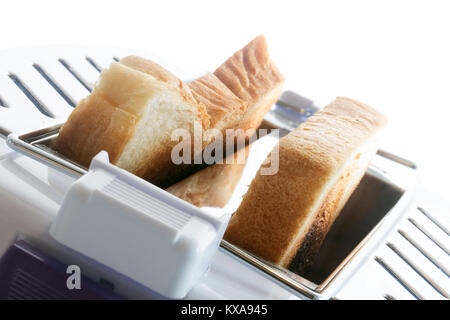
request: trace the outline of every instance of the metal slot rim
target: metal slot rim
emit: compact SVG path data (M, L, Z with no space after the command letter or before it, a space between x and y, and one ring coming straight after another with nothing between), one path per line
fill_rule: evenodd
M309 287L305 284L297 281L285 275L280 270L275 272L276 268L258 258L255 257L230 243L225 240L221 240L220 247L224 249L230 253L236 256L266 274L277 280L283 284L300 293L308 298L313 299L319 297L318 292L313 289Z

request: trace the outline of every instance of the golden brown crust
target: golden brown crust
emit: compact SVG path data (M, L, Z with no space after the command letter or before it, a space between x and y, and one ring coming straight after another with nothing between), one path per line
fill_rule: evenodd
M225 128L232 128L237 120L239 120L242 116L247 107L247 103L243 101L235 95L214 75L210 73L208 73L203 76L193 81L188 84L195 99L200 103L205 105L207 112L210 117L210 123L211 127L221 130Z
M348 192L342 193L342 186L338 182L344 166L355 151L375 135L378 130L384 126L386 120L382 115L364 104L345 98L338 98L322 111L313 116L288 135L282 138L279 143L279 171L274 175L262 175L258 173L254 179L239 208L232 218L225 235L227 240L271 262L287 267L298 249L302 244L310 229L315 239L322 239L346 199ZM354 176L350 173L353 183L359 180L359 172ZM311 228L315 221L323 221L315 224L315 230ZM323 212L329 212L322 216L316 217ZM328 198L324 198L324 193L329 194Z
M235 95L244 101L248 102L249 106L245 114L239 127L245 129L257 129L265 115L281 93L281 89L284 79L275 64L270 60L267 42L264 36L258 36L243 48L237 52L220 66L214 73Z
M226 164L226 158L223 164L215 164L200 171L192 175L165 190L170 193L198 207L224 207L229 201L245 167L245 163L239 163L239 158L243 152L246 160L248 156L248 146L240 150L233 155L233 164Z

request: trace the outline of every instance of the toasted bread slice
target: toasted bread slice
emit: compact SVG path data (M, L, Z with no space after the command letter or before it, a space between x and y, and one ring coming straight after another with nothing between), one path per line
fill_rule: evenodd
M243 130L254 129L256 130L260 125L265 115L281 94L284 81L284 78L269 56L267 41L264 36L258 36L243 48L236 53L215 70L214 75L222 82L238 97L249 104L244 115L237 126Z
M273 175L256 175L237 212L233 215L225 234L225 239L236 245L280 266L288 267L295 255L300 254L302 262L299 268L306 268L311 262L318 251L325 236L347 200L360 181L377 149L376 139L377 133L385 124L385 118L375 110L359 102L345 98L337 98L336 100L302 124L296 130L279 140L279 171Z
M210 128L214 128L222 132L226 129L233 128L241 121L248 104L239 98L214 75L210 73L206 73L205 75L189 83L188 86L197 102L205 106L207 113L210 118ZM128 56L121 59L120 63L132 68L148 74L162 81L176 85L182 82L177 77L156 63L152 61L136 56Z
M185 129L193 136L194 127L198 126L206 130L209 126L209 118L203 105L196 102L187 86L181 82L162 81L145 73L129 67L124 64L115 62L107 69L103 70L93 92L77 106L61 129L55 144L54 149L76 162L88 167L93 156L102 150L109 152L111 162L161 187L167 186L179 180L183 173L182 167L177 167L171 160L171 150L178 142L170 138L175 129Z

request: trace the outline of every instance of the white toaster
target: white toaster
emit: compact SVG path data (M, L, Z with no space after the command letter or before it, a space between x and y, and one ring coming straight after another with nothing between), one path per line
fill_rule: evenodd
M95 297L135 299L173 298L200 299L448 299L450 290L449 204L420 187L416 164L380 149L361 182L329 232L318 256L313 273L306 278L292 271L272 265L221 239L228 220L239 202L261 161L261 155L271 149L276 139L269 135L255 142L241 180L229 205L223 209L211 208L199 209L109 163L106 152L99 154L89 168L83 168L52 152L48 146L76 104L89 93L101 70L122 56L136 54L153 59L184 79L191 78L180 70L147 53L114 48L47 47L16 49L0 53L0 135L0 215L0 266L0 296L11 298L37 298L68 297L79 288L70 286L71 270L79 270L93 292L104 292ZM291 91L286 91L265 117L265 125L280 129L283 134L295 128L317 109L311 101ZM18 252L53 267L53 262L68 272L61 278L67 280L60 296L57 289L42 284L46 273L25 274L14 255Z

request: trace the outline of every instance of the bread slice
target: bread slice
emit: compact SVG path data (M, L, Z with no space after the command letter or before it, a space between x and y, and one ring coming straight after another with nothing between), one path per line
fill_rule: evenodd
M55 144L54 149L74 161L87 167L95 154L102 150L109 152L111 162L157 185L164 187L178 181L183 173L181 167L177 167L171 160L171 149L180 141L172 141L171 136L174 130L181 128L188 130L193 137L194 126L198 126L204 129L209 128L209 120L204 105L197 103L190 92L189 88L181 82L162 81L152 76L129 67L124 64L113 62L110 67L102 72L93 92L76 107L61 130Z
M377 149L376 139L377 133L386 123L385 117L365 104L346 98L338 98L279 141L279 171L274 175L265 175L257 174L237 211L233 216L225 233L225 239L238 246L258 256L282 267L287 267L298 252L302 258L300 269L308 266L319 249L324 238L335 219L364 174L372 157Z
M281 94L284 78L269 57L267 42L263 36L259 36L233 55L212 74L208 73L188 84L195 99L200 103L204 104L210 119L210 127L219 130L225 136L225 129L257 129L261 123L264 116ZM231 165L216 164L198 172L167 189L167 191L199 207L206 206L223 207L228 202L241 175L244 165L235 164ZM127 57L120 61L131 67L159 78L164 81L177 82L176 78L171 75L157 64L138 57Z
M267 40L262 35L257 37L223 63L213 74L208 73L188 84L195 99L200 103L204 104L211 121L211 128L215 128L223 132L226 129L257 129L261 123L265 115L281 94L284 78L269 56ZM176 84L182 81L154 62L135 56L129 56L120 60L120 63L150 75L162 81Z
M211 128L215 128L221 131L225 129L257 129L261 123L265 115L281 94L284 78L269 56L267 40L262 35L257 37L223 63L213 74L208 73L188 84L195 99L200 103L204 104L211 121ZM162 81L176 85L182 81L156 63L136 56L129 56L119 60L122 64L150 75Z
M218 163L208 167L190 176L170 187L166 189L166 191L198 207L216 207L223 208L229 201L233 193L236 186L240 179L245 166L245 162L248 156L248 146L239 150L228 157L233 157L232 163L228 164L228 158L224 159L222 164ZM241 156L245 160L241 161Z
M268 45L265 37L261 35L257 37L227 60L220 67L215 70L214 75L222 82L238 97L249 104L237 127L244 130L253 129L257 129L261 123L265 114L269 111L271 106L276 102L282 91L282 87L284 82L284 78L269 56Z
M213 74L207 72L205 75L193 81L188 84L194 97L199 103L203 103L205 106L210 119L210 127L218 130L224 134L226 129L240 128L240 124L248 105L248 103L240 99Z
M220 130L225 137L225 129L256 130L260 125L265 115L281 94L284 78L269 57L267 42L264 36L259 36L242 49L237 52L224 63L212 74L207 74L189 84L193 94L197 101L205 104L211 123L211 127ZM228 202L241 175L244 165L231 165L215 164L189 177L167 190L177 196L198 206L210 206L223 207ZM230 147L225 145L224 151Z
M237 127L243 116L248 104L239 98L229 89L214 75L210 73L206 73L205 75L189 83L188 86L195 100L200 104L204 105L210 120L210 128L216 129L224 135L226 129ZM177 85L183 81L156 63L150 60L135 56L128 56L121 59L120 63L134 69L150 75L162 81ZM204 144L208 144L212 139L205 138Z

